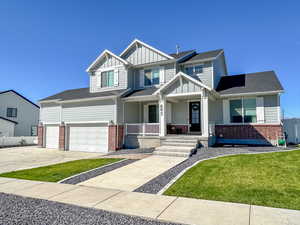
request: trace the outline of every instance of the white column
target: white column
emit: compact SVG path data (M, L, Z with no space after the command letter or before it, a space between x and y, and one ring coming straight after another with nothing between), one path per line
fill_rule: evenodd
M209 122L208 101L208 97L204 96L203 95L201 99L202 115L202 124L203 122L202 128L203 128L202 132L202 136L208 137L209 135Z
M160 95L159 100L159 115L160 121L159 119L160 123L160 136L165 136L167 132L166 131L167 127L166 126L166 114L167 116L166 109L166 100L164 96Z

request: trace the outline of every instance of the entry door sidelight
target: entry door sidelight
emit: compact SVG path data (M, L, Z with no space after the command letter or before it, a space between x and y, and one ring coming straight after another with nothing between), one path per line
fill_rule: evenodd
M201 131L200 120L200 101L196 101L198 102L190 102L189 104L189 108L190 128L190 132L199 132Z

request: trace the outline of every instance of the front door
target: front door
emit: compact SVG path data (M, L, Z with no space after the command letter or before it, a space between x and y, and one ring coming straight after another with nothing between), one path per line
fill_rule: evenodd
M200 101L196 101L194 102L190 102L189 105L189 112L190 132L199 132L201 131L200 122Z

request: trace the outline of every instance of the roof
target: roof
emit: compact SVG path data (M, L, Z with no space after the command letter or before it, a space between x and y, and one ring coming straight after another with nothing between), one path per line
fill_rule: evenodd
M179 53L174 53L168 54L171 56L176 59L178 59L190 54L196 51L194 50L186 50L188 51L177 52Z
M11 122L17 124L19 124L15 121L11 120L4 117L0 116L0 119L2 119L6 121Z
M9 93L7 92L12 92L20 97L31 104L38 108L41 108L39 106L31 101L27 98L15 91L11 89L12 90L8 90L0 92L0 94Z
M263 72L259 72L255 73L244 74L229 76L223 76L220 81L216 90L219 94L223 95L236 94L248 93L265 92L269 92L276 91L283 92L283 88L274 71L267 71Z
M151 95L160 88L156 87L152 86L154 87L151 87L143 89L135 90L124 96L125 97L138 97Z
M106 91L93 93L90 92L90 88L80 88L78 89L73 89L64 91L59 93L40 100L40 101L57 100L63 101L70 100L84 99L91 98L108 97L119 96L123 93L129 89L123 89L110 91Z
M221 53L225 50L221 49L218 49L216 50L210 51L199 53L196 54L191 56L191 57L186 59L184 62L185 63L187 63L197 61L201 61L210 60L215 58Z

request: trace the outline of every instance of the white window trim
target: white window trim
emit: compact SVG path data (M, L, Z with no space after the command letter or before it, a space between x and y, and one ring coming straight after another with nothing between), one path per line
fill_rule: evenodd
M238 98L239 97L235 98L231 98L227 100L229 101L228 107L230 107L226 110L229 110L229 123L226 124L233 125L252 125L263 124L258 122L252 123L244 123L246 122L238 123L233 123L231 122L230 105L230 101L233 100L242 100L242 117L244 122L244 100L247 99L255 99L255 101L257 101L256 97L242 97ZM256 120L257 118L257 111L256 113ZM256 108L257 110L257 105Z
M186 68L191 67L193 67L193 75L189 75L192 76L198 76L198 74L203 74L204 64L205 63L200 63L202 64L195 64L185 65L184 68L184 73L186 73ZM196 75L195 68L196 67L198 66L202 66L202 73L197 73Z
M101 71L100 76L99 74L100 78L100 87L103 88L112 88L116 87L115 82L115 73L116 69L113 69L109 70ZM110 71L113 71L113 82L112 86L103 86L102 81L102 77L103 73L108 72Z

